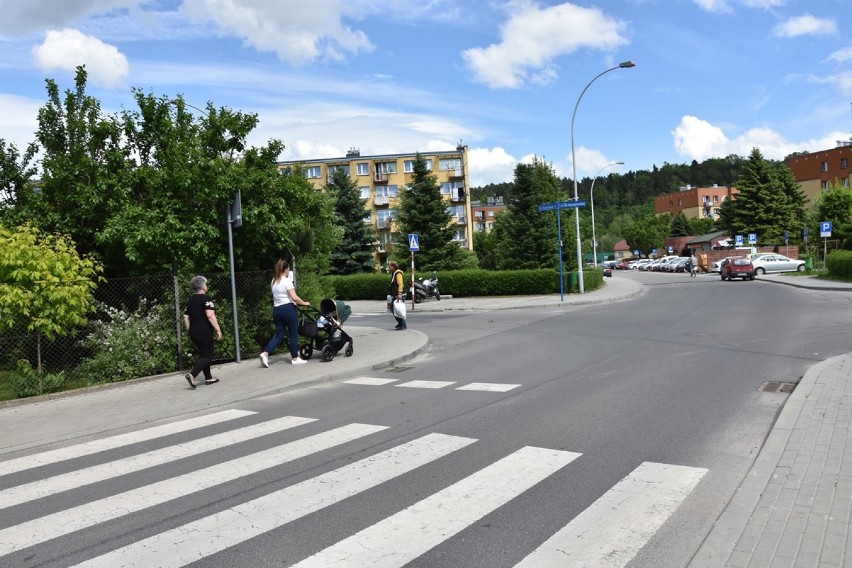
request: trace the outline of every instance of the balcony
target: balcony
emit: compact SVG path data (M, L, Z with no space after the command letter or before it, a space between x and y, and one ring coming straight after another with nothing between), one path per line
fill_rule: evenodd
M462 202L462 203L466 202L466 193L464 188L452 188L450 198L452 202Z
M385 195L376 195L374 199L374 205L377 206L385 206L389 205L389 197Z
M373 182L377 184L384 184L388 183L389 177L389 175L378 172L373 173Z
M391 219L378 219L377 222L377 229L388 229L391 227L392 221Z
M466 216L462 215L455 217L455 223L456 225L463 226L467 224Z
M448 174L450 178L457 179L464 178L464 172L463 168L457 168L453 170L449 170Z

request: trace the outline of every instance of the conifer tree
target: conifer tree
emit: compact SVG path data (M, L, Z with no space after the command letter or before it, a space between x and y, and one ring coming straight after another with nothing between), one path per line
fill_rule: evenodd
M515 169L514 183L508 195L507 208L495 221L494 230L496 266L498 270L552 268L558 266L557 216L556 212L541 213L537 210L540 204L561 200L560 184L551 166L536 157L531 164L518 164ZM563 247L563 263L576 258L573 247ZM569 216L564 213L568 210L561 212L563 234L565 231Z
M400 208L398 212L400 233L397 237L398 242L406 242L407 234L417 234L419 238L419 249L414 266L418 272L434 270L446 270L456 268L462 261L462 249L453 241L455 230L450 226L451 216L441 194L437 179L427 168L425 159L418 153L414 159L412 183L400 193Z
M689 222L684 213L681 211L672 219L670 233L670 237L678 237L691 236L691 230Z
M341 243L330 253L331 273L339 275L375 272L375 263L372 250L377 237L371 224L364 223L366 200L361 198L359 189L355 180L342 169L337 169L332 174L330 183L326 186L326 190L333 198L335 205L336 220L343 233Z

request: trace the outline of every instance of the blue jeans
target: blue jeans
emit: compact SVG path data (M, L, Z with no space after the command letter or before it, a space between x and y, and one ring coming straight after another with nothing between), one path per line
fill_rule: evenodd
M298 355L298 316L296 306L291 303L273 307L273 319L276 330L274 335L263 351L270 354L283 340L286 328L289 333L289 348L291 357L296 358Z

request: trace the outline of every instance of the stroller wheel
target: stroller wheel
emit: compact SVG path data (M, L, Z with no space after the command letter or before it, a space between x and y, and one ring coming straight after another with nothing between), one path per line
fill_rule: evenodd
M334 359L335 353L334 347L329 344L325 344L322 349L322 361L328 362Z
M312 356L313 352L313 348L311 344L307 344L300 347L299 352L301 358L305 360L309 360Z
M345 356L348 357L352 356L354 351L353 345L354 344L350 341L347 346L345 352Z

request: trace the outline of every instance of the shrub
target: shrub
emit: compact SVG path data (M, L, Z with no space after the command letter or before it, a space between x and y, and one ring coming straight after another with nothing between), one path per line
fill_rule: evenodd
M38 371L32 367L29 361L22 359L17 361L17 370L10 375L9 382L12 391L17 398L21 398L41 395L61 391L65 385L65 377L64 372L56 373L47 373Z
M829 275L844 278L852 278L852 251L842 250L837 250L830 253L826 258L826 265Z
M100 319L91 322L91 331L80 343L92 353L77 368L75 372L90 384L115 382L163 373L175 369L177 348L173 308L149 302L143 298L134 312L130 313L101 304L97 305Z

